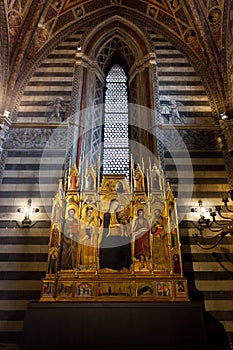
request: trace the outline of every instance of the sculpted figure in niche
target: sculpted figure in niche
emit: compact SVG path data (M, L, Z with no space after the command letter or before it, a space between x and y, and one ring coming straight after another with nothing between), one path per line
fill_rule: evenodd
M144 176L142 171L138 166L136 170L135 169L134 182L134 189L137 191L143 191L144 189Z
M183 123L184 121L185 116L180 114L178 109L180 106L184 106L181 102L170 99L168 104L166 104L162 105L162 109L161 112L167 120L169 124Z
M69 190L77 190L78 182L78 175L77 168L74 166L71 170L69 178Z
M65 105L62 99L60 98L56 98L55 100L48 103L49 106L51 106L51 111L49 117L48 116L47 121L49 121L54 119L58 122L61 122L62 120L62 116L65 111Z

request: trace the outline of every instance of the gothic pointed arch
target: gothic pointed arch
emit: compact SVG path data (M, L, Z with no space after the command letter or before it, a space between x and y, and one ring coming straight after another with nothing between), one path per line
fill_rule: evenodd
M104 110L103 108L106 78L107 73L114 63L119 63L124 69L127 75L128 94L128 98L131 108L129 120L130 128L129 132L131 143L140 141L147 148L154 153L156 153L156 145L153 139L147 131L154 123L154 115L152 111L154 110L154 90L152 77L156 68L155 63L155 54L151 52L149 44L141 30L130 22L115 15L114 18L103 23L95 28L86 38L81 45L76 56L76 78L75 80L73 100L75 104L75 112L78 112L79 117L78 124L83 125L88 132L85 133L85 151L83 146L84 142L80 136L78 141L76 159L78 159L81 153L89 154L91 158L90 162L96 162L98 154L102 154L101 150L103 115ZM141 107L135 108L135 106L142 106L147 109L147 125L141 126ZM141 159L140 147L135 152ZM84 132L80 128L79 135Z

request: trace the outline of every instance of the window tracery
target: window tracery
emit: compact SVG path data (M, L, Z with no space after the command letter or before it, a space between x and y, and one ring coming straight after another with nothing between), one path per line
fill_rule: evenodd
M105 110L104 135L103 167L103 174L126 174L128 177L129 169L129 155L128 132L128 105L127 82L127 77L122 67L118 64L114 64L110 70L106 78Z

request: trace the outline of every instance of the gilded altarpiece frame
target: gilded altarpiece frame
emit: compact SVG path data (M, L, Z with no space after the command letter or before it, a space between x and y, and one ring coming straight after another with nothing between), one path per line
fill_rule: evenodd
M70 169L65 179L59 181L58 189L53 202L47 272L43 281L40 301L73 301L115 302L122 301L132 302L179 301L189 301L187 282L183 275L179 233L179 227L176 206L176 199L171 189L169 181L164 182L161 170L155 164L145 175L143 170L138 166L131 170L130 181L123 175L104 175L101 179L98 170L91 167L86 171L85 178L80 177L79 170L74 166Z

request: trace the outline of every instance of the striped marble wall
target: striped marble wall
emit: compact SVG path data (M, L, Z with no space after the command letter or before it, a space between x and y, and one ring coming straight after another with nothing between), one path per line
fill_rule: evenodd
M1 276L0 309L0 343L5 344L5 348L14 348L14 344L19 344L25 312L29 301L38 300L40 296L41 280L45 275L49 234L49 223L53 197L57 188L58 180L63 174L63 164L67 146L66 126L59 125L59 120L54 117L50 119L54 108L54 101L59 98L62 105L62 120L69 116L73 77L75 65L75 52L82 32L72 35L59 45L46 57L34 73L24 91L18 113L17 123L14 123L4 144L4 155L5 161L0 190L0 237L0 272ZM17 212L18 208L25 206L29 198L32 200L32 207L38 208L40 212L30 215L33 222L38 220L33 228L27 229L19 229L16 219L20 225L24 215ZM6 231L5 227L9 227Z
M196 240L192 235L197 232L192 223L195 214L190 213L190 207L198 207L198 200L203 200L203 205L214 208L214 204L221 205L221 198L226 195L229 189L222 151L216 145L217 131L211 115L211 110L205 90L200 80L186 58L165 39L159 35L151 33L157 55L158 84L161 105L172 99L183 104L177 108L180 114L185 116L183 122L171 125L164 125L165 145L165 163L167 177L171 179L174 189L178 191L179 214L182 219L180 226L184 273L188 277L190 289L190 297L194 299L199 296L204 300L206 312L223 326L231 339L233 328L232 314L233 310L233 284L232 280L233 272L233 258L232 237L225 237L218 246L213 249L207 250L201 248L196 244ZM189 189L193 186L191 196ZM184 144L188 149L184 150ZM192 165L190 170L190 160Z
M19 342L26 308L29 301L38 300L40 293L40 279L45 275L49 230L49 220L53 195L57 187L57 180L62 174L62 167L66 146L66 129L58 129L54 136L54 127L47 120L51 114L52 102L57 98L63 98L65 113L69 114L69 103L71 99L75 52L81 33L72 35L48 55L36 70L25 89L19 109L17 124L12 125L8 138L4 144L5 163L0 191L0 273L1 277L0 300L0 342L12 347ZM183 219L181 223L181 239L185 274L189 279L191 296L196 297L198 291L203 295L206 309L212 317L220 321L228 332L233 332L233 323L230 317L233 310L232 293L232 239L227 237L213 250L204 251L196 245L192 236L193 230L189 208L196 205L199 198L210 205L216 202L220 203L222 194L226 192L228 188L222 152L217 149L215 142L216 132L207 96L200 80L186 58L167 41L158 34L150 33L156 50L160 101L163 106L171 99L181 102L179 112L185 116L183 124L177 124L175 135L173 125L167 123L163 126L166 139L165 159L167 175L172 181L174 189L179 188L179 210ZM16 210L26 204L28 198L32 198L32 206L40 209L39 213L33 215L33 220L40 220L32 229L19 229L15 220L22 220L23 215ZM181 139L187 146L189 159L183 149ZM189 202L190 188L193 183L193 191ZM44 152L48 140L50 140L48 150ZM190 170L190 159L194 176Z
M17 120L19 122L47 122L48 119L53 111L54 103L57 98L61 99L63 109L62 118L69 116L73 77L75 66L75 54L77 50L77 46L81 36L82 32L79 33L71 35L69 38L56 47L43 61L34 73L25 89L19 108ZM54 118L49 121L55 121Z
M49 228L20 229L15 227L6 229L2 227L0 229L0 274L1 278L0 283L0 340L1 343L0 348L6 349L17 348L15 344L19 344L26 309L29 302L34 300L38 300L40 296L41 280L44 276L44 272L46 268Z
M53 133L48 129L43 133L39 130L27 128L16 129L12 128L5 144L5 150L7 154L0 192L1 199L0 204L0 288L0 348L6 349L16 348L12 345L19 343L22 329L25 312L28 302L40 299L41 280L44 276L47 264L47 259L51 208L52 204L52 199L57 189L58 178L63 176L62 166L65 152L58 141L56 149L42 149L42 145L45 146L45 139ZM32 201L32 208L38 208L39 212L30 214L33 228L19 228L24 217L24 213L19 213L17 209L25 207L29 197ZM25 144L24 134L27 134L27 143ZM66 137L65 129L63 132L61 137Z
M209 102L202 83L195 71L183 54L164 38L157 34L150 33L154 44L157 60L160 101L161 105L167 104L171 100L179 101L182 105L178 108L181 115L185 116L184 124L213 124Z

